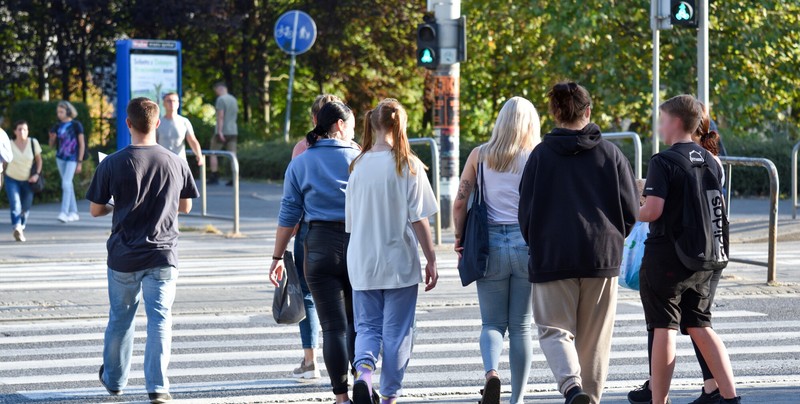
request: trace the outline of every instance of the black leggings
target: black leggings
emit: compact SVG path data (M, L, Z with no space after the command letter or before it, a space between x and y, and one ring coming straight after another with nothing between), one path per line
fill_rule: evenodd
M351 368L354 356L355 335L352 302L352 289L348 274L346 255L350 236L345 232L343 223L333 222L310 222L305 243L305 278L315 303L321 327L323 331L323 356L334 394L343 394L348 392L348 372Z
M714 379L714 377L710 370L706 361L702 355L696 343L692 340L693 345L697 359L701 369L704 381L707 380ZM709 297L709 305L713 305L714 300L717 287L721 278L722 270L714 271L710 280ZM654 333L651 330L648 334L648 357L650 364L650 372L652 375L652 353Z

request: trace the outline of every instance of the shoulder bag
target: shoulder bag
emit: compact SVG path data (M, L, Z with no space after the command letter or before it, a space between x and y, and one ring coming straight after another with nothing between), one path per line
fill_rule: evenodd
M484 197L483 162L478 162L477 179L474 191L472 204L467 214L464 232L461 241L461 246L463 247L462 256L458 264L458 268L462 285L467 286L477 280L482 279L485 275L487 266L489 251L488 216L487 208Z

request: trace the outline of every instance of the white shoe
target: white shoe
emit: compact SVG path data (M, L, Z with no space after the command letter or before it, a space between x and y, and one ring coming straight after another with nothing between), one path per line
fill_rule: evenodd
M57 218L59 222L66 223L70 221L68 215L63 213L60 213Z
M14 237L17 242L25 242L26 240L25 236L24 235L23 229L20 225L14 229L13 234Z
M67 220L70 222L73 222L81 220L78 214L79 213L72 213L67 216Z

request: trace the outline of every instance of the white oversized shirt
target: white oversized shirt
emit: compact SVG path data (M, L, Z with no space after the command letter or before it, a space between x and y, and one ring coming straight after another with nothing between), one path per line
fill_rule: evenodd
M411 175L406 167L402 175L397 174L395 161L392 152L381 152L368 152L357 162L348 182L346 190L346 231L351 233L347 255L349 277L353 289L357 291L395 289L408 287L422 282L420 258L417 247L418 242L411 224L428 218L438 212L438 205L422 163L413 158L416 175Z

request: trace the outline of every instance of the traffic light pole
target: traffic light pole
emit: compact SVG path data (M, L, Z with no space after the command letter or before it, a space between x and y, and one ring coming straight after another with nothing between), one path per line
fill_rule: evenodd
M698 0L698 27L697 44L698 88L698 99L710 110L709 99L710 99L709 76L709 0Z
M434 131L440 147L440 202L441 222L443 228L452 228L453 223L452 212L452 206L458 189L459 175L459 129L460 89L460 64L456 62L451 64L440 64L434 73L435 82L434 87ZM428 0L428 11L432 11L438 21L455 21L461 17L461 0ZM458 29L442 29L440 33L443 43L457 43Z

